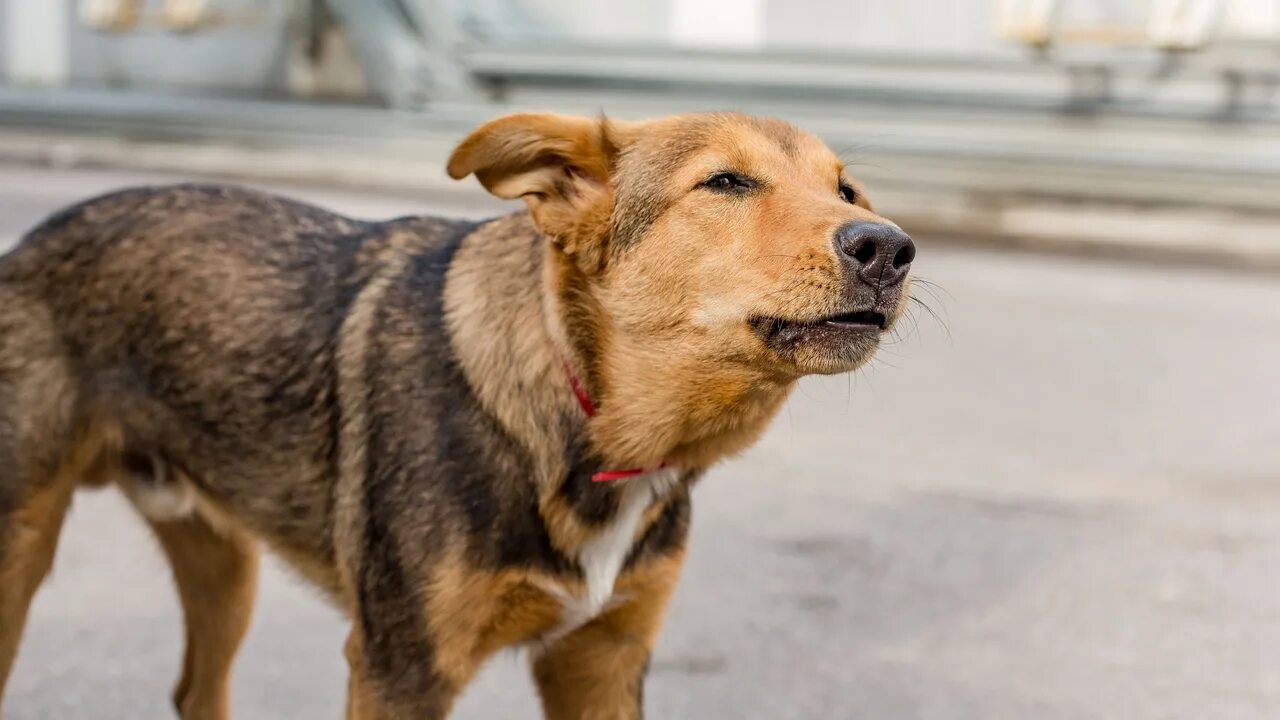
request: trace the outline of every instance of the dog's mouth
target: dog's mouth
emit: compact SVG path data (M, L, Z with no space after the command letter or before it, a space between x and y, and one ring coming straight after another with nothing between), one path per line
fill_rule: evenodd
M855 368L867 359L878 346L883 332L889 327L889 317L879 310L866 309L843 312L810 320L793 320L780 318L758 317L751 321L752 328L763 344L790 367L802 374L844 372Z
M840 314L823 319L814 324L822 324L838 328L857 329L863 329L874 327L884 331L886 327L887 319L884 313L872 310L861 310Z
M857 310L804 321L762 316L752 319L751 323L755 328L767 341L780 339L795 338L812 331L881 331L887 327L887 317L884 313L874 310Z
M849 311L812 320L794 320L771 317L757 317L750 322L758 335L769 347L783 352L807 345L818 345L833 349L838 347L870 344L874 346L880 334L887 326L889 318L882 312L870 309Z

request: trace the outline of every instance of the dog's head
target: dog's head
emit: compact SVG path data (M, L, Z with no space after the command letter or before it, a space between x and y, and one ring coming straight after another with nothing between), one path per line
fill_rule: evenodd
M726 113L685 116L635 123L540 114L507 116L480 127L456 149L447 168L455 179L474 173L495 196L526 199L538 228L575 260L609 321L611 340L639 351L656 347L719 362L741 362L796 375L849 371L865 361L902 310L915 245L902 230L873 211L864 190L824 142L781 121Z
M688 115L639 123L543 114L513 115L484 124L459 145L447 167L454 179L474 174L493 195L526 200L536 226L563 255L562 295L586 306L598 374L651 386L673 381L652 368L663 368L706 384L733 377L737 395L754 380L788 383L801 375L850 371L866 361L903 310L915 247L900 227L874 213L863 189L824 142L781 121L725 113Z

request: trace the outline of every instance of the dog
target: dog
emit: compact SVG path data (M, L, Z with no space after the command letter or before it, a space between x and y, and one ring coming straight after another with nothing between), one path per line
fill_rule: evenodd
M76 488L116 485L135 503L171 563L187 627L185 659L173 699L183 720L222 720L229 715L229 669L250 619L259 544L277 552L350 618L348 719L442 718L485 659L504 647L528 647L545 718L640 719L645 671L685 553L692 487L709 467L755 442L803 375L849 372L866 362L905 309L916 246L898 226L875 213L863 189L822 141L779 120L721 112L634 122L543 114L518 114L489 121L461 142L447 162L453 179L475 176L493 196L524 199L528 210L480 223L428 217L362 222L268 194L214 184L129 189L87 201L50 216L0 261L0 695L14 659L29 603L52 563L60 527Z

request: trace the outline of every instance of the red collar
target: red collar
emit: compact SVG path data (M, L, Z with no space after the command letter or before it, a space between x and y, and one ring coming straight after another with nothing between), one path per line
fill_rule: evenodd
M585 415L589 418L594 417L596 413L596 406L567 362L564 367L571 387L577 400ZM669 467L665 462L656 468L636 468L623 470L603 471L594 473L590 479L594 482L604 482L642 475Z

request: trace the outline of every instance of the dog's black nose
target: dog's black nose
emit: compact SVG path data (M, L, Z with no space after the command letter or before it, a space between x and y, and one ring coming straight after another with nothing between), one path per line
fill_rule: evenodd
M872 287L889 287L899 282L907 275L915 254L915 245L909 236L895 226L869 222L853 222L843 226L836 232L835 243L838 253L851 270Z

